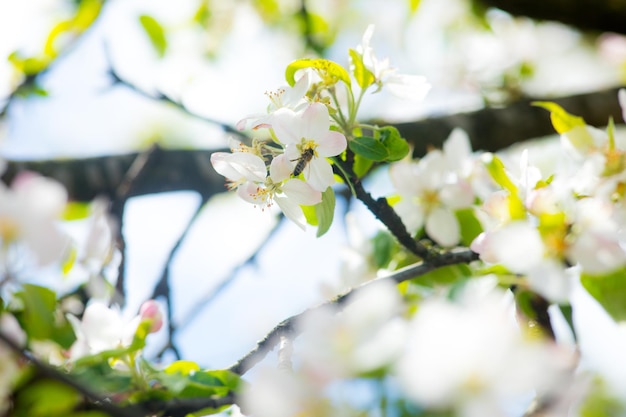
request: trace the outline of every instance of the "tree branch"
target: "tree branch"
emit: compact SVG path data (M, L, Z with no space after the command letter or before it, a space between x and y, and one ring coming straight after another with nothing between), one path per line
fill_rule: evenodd
M253 349L227 369L240 375L244 374L264 358L280 341L281 336L292 336L297 334L298 329L295 328L295 323L304 317L328 305L333 305L339 307L344 307L348 300L368 286L378 282L385 281L400 283L418 277L443 266L470 262L478 259L478 255L467 249L462 249L438 255L427 262L423 262L403 268L386 277L375 279L355 288L333 300L329 301L308 309L301 313L290 317L282 321L261 339Z
M414 149L414 156L418 157L424 155L429 147L441 147L453 128L460 127L468 131L474 150L497 151L518 142L555 133L546 110L529 105L534 99L525 99L503 108L487 108L477 111L429 118L413 122L394 124ZM71 199L78 201L89 201L101 194L114 201L119 186L138 153L78 159L22 161L10 161L2 179L7 184L22 170L31 170L59 180L68 190ZM225 191L224 178L213 170L210 163L211 150L176 150L157 148L142 180L136 181L127 197L172 191L187 190L195 191L208 198L213 194ZM623 122L622 112L617 99L618 88L556 99L536 99L554 101L573 114L581 116L590 124L596 126L606 125L610 114L616 123ZM218 150L228 152L228 148Z

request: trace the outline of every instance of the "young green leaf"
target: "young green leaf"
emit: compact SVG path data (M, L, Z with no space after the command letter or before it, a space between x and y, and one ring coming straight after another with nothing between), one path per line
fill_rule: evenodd
M392 162L400 160L407 156L410 150L409 146L405 139L402 138L397 128L391 126L387 126L380 129L380 140L387 150L388 154L386 159L388 162Z
M139 18L140 23L151 41L152 45L160 57L163 57L166 51L167 47L167 41L164 30L160 23L155 19L148 15L141 15Z
M626 275L626 267L608 274L598 275L594 275L586 273L581 274L581 282L583 286L603 307L612 318L617 321L621 321L626 320L626 303L623 301L626 300L626 281L624 278Z
M471 208L467 208L465 209L460 209L455 211L455 215L459 221L461 237L461 241L463 245L469 247L475 238L483 231L482 226L477 217L475 211Z
M375 82L375 77L373 73L366 68L363 62L363 56L353 49L349 49L349 52L353 66L353 74L356 81L359 86L363 89L365 89Z
M315 69L322 78L324 82L331 85L336 83L339 81L343 81L346 85L350 86L351 83L349 74L342 66L332 61L324 59L301 59L294 61L287 66L285 75L287 83L291 86L296 84L295 75L298 70L309 68Z
M389 155L387 148L379 140L372 137L362 136L358 136L348 142L350 150L356 154L373 161L385 161Z
M316 236L320 237L326 233L329 229L332 223L334 215L335 201L335 197L334 190L329 186L322 194L322 201L318 204L314 206L317 219L318 219L318 227Z
M562 107L555 103L551 102L533 102L532 104L535 106L541 107L549 111L552 124L557 133L561 134L573 129L578 126L585 126L586 124L583 118L569 114Z

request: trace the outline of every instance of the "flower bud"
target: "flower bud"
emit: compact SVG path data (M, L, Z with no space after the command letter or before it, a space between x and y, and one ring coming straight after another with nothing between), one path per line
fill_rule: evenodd
M140 312L140 316L142 321L146 320L150 320L152 324L150 328L150 332L154 333L161 329L163 322L163 313L160 304L154 300L148 300L141 305Z

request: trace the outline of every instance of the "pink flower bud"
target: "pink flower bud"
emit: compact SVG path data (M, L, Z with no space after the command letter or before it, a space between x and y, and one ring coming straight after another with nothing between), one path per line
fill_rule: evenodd
M154 300L148 300L141 305L140 311L141 321L150 320L152 323L150 330L151 333L154 333L161 329L163 322L163 313L160 304Z

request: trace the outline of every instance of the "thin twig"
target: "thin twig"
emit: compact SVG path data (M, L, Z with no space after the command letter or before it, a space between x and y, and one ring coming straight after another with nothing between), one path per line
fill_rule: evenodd
M343 162L339 158L335 158L335 164L340 166L340 169L336 169L336 173L344 178L345 182L351 185L357 199L364 203L369 210L381 221L398 241L407 249L414 254L425 260L431 259L435 254L426 247L417 241L410 235L401 219L385 198L374 199L370 193L364 188L360 178L355 175L350 164ZM347 154L351 155L350 150Z
M253 349L227 369L240 375L244 374L259 362L279 343L282 336L293 336L299 331L295 326L296 322L318 310L329 305L343 307L348 299L369 286L382 281L400 283L418 277L443 266L472 262L478 259L478 255L467 248L440 254L428 261L421 262L396 271L391 275L373 280L351 290L335 299L310 308L299 314L290 317L282 321L260 340Z
M158 359L170 348L177 359L181 358L180 352L174 342L174 334L177 329L173 321L173 311L171 295L171 289L169 280L171 264L182 243L199 217L207 201L202 195L199 205L189 220L185 228L174 245L171 249L166 261L164 268L159 281L155 287L151 298L163 297L166 301L168 325L168 339L167 343L161 351L157 355Z

